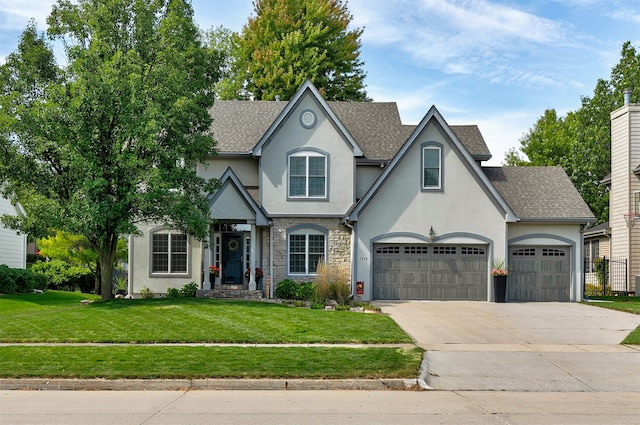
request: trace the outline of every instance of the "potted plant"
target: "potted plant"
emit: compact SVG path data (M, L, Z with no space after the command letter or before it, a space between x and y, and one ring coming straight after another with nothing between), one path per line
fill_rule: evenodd
M256 267L255 270L255 279L258 283L263 276L263 272L260 267ZM248 281L250 278L250 268L247 268L244 274L245 277Z
M214 282L216 277L219 276L220 270L220 268L214 265L211 265L209 268L210 282Z
M127 283L128 283L126 279L122 277L117 277L115 280L116 295L120 295L124 296L127 295Z
M506 291L508 271L504 268L504 260L497 260L493 262L492 270L492 274L494 281L494 292L495 302L502 303L506 302Z

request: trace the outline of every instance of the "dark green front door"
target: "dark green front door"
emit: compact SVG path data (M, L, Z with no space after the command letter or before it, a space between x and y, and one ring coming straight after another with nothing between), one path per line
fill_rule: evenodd
M243 284L243 263L242 259L243 255L242 240L242 235L239 233L222 234L222 284L234 284L239 285Z

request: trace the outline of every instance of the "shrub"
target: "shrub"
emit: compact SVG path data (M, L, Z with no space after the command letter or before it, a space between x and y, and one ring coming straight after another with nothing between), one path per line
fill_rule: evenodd
M323 310L325 307L324 303L312 302L310 306L311 309L318 309Z
M31 270L35 273L41 274L46 277L49 287L53 289L66 290L72 291L79 288L82 292L90 292L94 289L95 281L95 275L86 267L74 266L64 261L58 260L54 260L49 262L40 262L33 264Z
M295 300L310 301L314 297L316 285L314 282L303 282L297 287L295 295Z
M24 269L13 269L5 265L0 265L0 293L8 294L23 293L29 293L36 289L44 290L47 286L45 277L37 275L30 270Z
M184 297L196 297L198 286L196 282L190 282L182 286L180 291L180 295Z
M154 298L154 294L152 290L149 288L145 286L140 291L140 297L143 299L150 299Z
M37 262L41 262L46 261L46 258L40 255L34 254L27 254L27 256L26 260L28 264L33 264Z
M283 299L287 299L291 300L296 298L296 294L298 286L296 282L290 279L285 279L277 283L277 285L274 293L277 298Z
M167 291L167 297L170 298L178 298L180 295L180 290L179 290L176 288L168 288Z

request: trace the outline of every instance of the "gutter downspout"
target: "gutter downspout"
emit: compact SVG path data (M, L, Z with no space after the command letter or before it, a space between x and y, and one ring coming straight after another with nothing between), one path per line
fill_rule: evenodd
M273 256L273 229L274 227L272 222L269 228L269 298L273 298Z
M351 262L350 266L351 270L351 281L349 298L353 299L355 292L354 288L355 286L356 267L355 256L354 258L355 252L354 240L355 238L355 230L354 226L349 223L345 217L342 224L351 229L350 242L350 248Z

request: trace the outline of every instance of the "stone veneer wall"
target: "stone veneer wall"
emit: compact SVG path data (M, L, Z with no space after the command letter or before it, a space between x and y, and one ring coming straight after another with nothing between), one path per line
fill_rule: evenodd
M262 262L265 275L269 273L270 257L270 245L269 231L273 231L273 275L271 279L275 287L278 282L287 278L286 267L287 261L286 257L287 247L287 229L295 226L308 224L320 226L328 230L328 242L327 263L332 267L342 266L350 270L351 266L351 229L343 225L340 218L273 218L273 226L269 228L264 228L262 242ZM313 277L305 278L294 277L295 281L313 281Z

